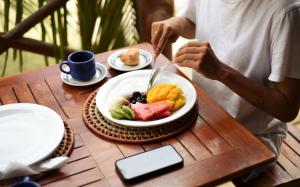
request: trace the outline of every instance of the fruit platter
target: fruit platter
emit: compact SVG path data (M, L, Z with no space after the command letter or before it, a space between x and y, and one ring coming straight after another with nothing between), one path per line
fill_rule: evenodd
M149 79L151 74L151 70L137 70L139 71L128 72L115 77L106 82L98 91L96 97L96 105L100 113L107 119L118 124L133 127L147 127L166 124L181 117L192 109L196 101L196 93L195 89L191 83L180 75L167 71L161 71L158 75L151 89L147 90Z

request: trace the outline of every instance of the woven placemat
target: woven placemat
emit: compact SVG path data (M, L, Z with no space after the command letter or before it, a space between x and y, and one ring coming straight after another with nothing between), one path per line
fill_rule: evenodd
M83 106L83 119L86 125L92 132L101 137L111 140L124 143L151 143L165 139L175 135L185 130L195 123L197 119L198 114L197 105L194 106L191 111L182 117L176 120L169 123L157 126L151 127L130 127L118 124L108 120L100 113L96 106L96 98L97 90L91 94L85 102Z
M69 124L64 122L65 131L64 136L60 144L56 150L51 156L52 158L62 156L70 156L71 152L72 153L74 142L74 136L73 131L70 125Z

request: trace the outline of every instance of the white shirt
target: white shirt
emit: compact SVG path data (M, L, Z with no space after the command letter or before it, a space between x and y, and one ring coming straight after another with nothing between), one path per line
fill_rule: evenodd
M255 81L260 84L265 85L268 80L275 82L283 81L285 76L300 79L300 0L190 0L186 8L177 16L183 16L194 22L196 26L196 39L203 42L209 42L216 55L222 62L235 69L250 79ZM286 124L280 121L275 119L270 115L255 107L239 96L223 84L217 81L210 80L195 72L193 72L193 79L212 97L225 109L250 131L258 136L271 136L277 140L271 140L265 142L278 156L280 145L286 131ZM276 139L279 135L281 140Z

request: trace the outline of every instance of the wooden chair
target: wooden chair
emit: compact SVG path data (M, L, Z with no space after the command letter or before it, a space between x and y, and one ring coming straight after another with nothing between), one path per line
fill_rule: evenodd
M300 129L296 127L292 124L288 124L288 131L287 136L282 145L281 149L281 153L276 163L273 164L268 170L268 171L258 178L249 182L247 185L243 184L235 183L236 186L245 186L266 187L270 186L285 187L300 187Z

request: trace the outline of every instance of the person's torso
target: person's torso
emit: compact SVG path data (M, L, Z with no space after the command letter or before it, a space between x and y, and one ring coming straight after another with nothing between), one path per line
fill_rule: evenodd
M279 16L282 9L287 4L287 0L215 0L196 0L196 39L205 42L209 42L217 57L224 63L240 72L245 76L254 81L260 84L266 85L269 76L271 72L271 42L272 34L276 26L276 16ZM256 108L240 97L227 87L218 81L209 80L198 74L194 73L193 76L195 81L224 108L247 128L252 132L256 134L262 134L272 132L283 132L285 128L284 124L266 113Z

